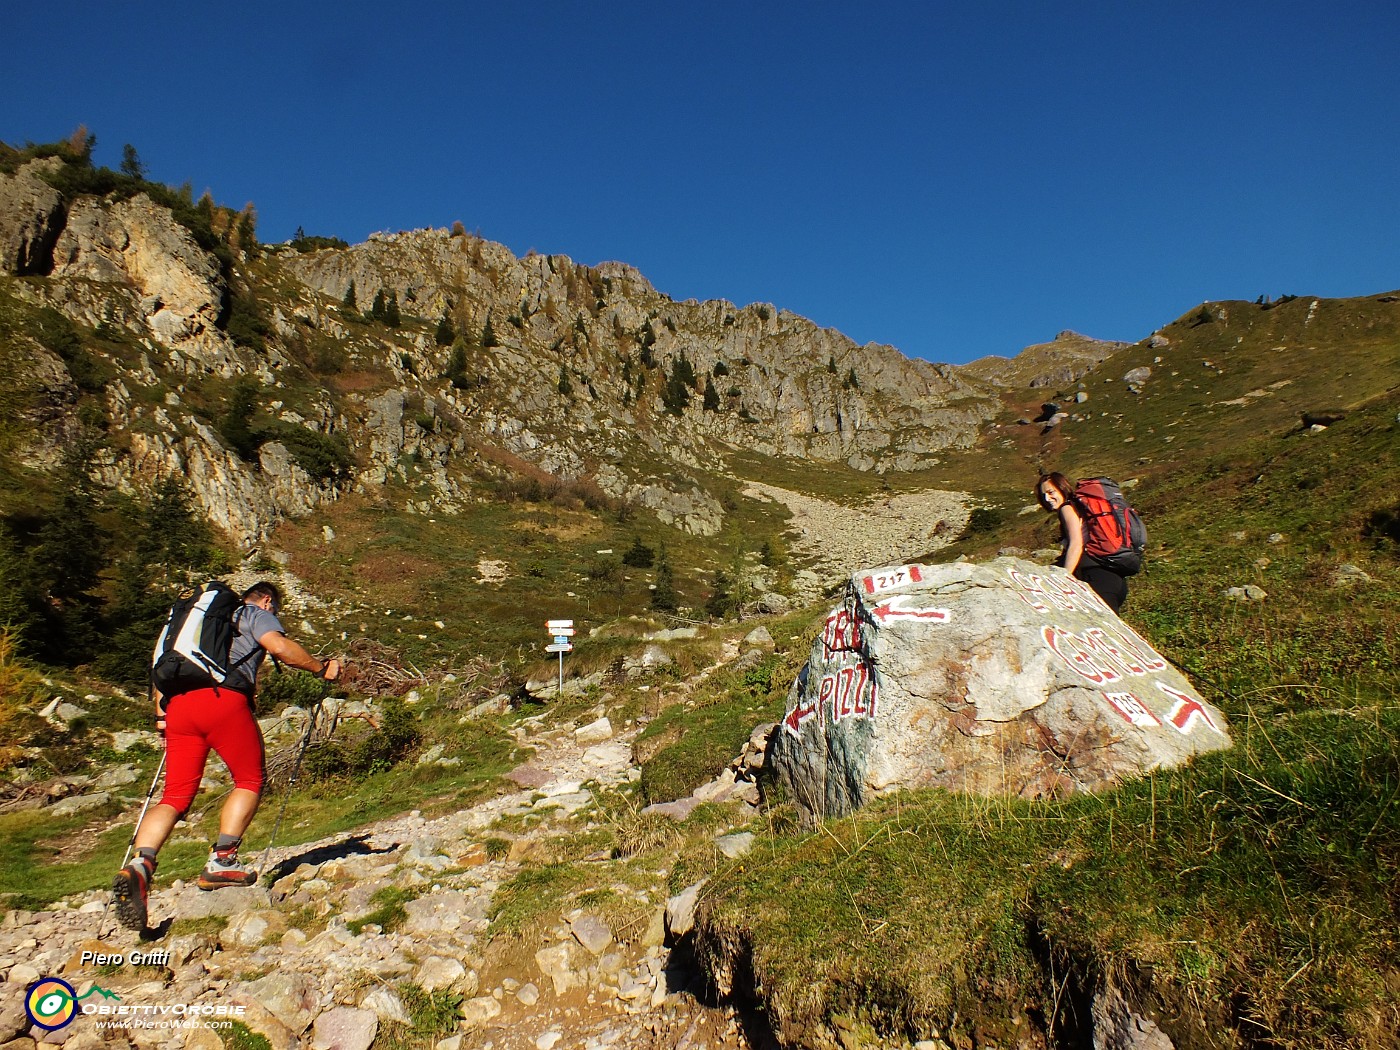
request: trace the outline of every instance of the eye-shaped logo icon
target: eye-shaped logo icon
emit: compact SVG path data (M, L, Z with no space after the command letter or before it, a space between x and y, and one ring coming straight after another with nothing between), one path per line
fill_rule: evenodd
M29 988L25 1002L26 1010L30 1020L35 1026L50 1031L62 1028L69 1024L77 1014L77 998L73 987L61 979L45 976Z

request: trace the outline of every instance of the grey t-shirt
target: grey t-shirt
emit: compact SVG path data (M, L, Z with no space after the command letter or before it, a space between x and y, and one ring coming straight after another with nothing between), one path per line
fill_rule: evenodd
M232 671L223 685L249 694L253 693L259 669L267 653L256 640L271 631L285 633L280 621L274 614L255 605L245 604L235 615L236 632L230 650L230 664Z

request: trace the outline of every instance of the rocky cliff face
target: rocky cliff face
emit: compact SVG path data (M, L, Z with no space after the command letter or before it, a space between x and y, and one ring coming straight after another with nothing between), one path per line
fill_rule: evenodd
M168 210L145 194L67 199L41 177L63 161L50 157L0 177L0 241L4 271L3 289L111 339L84 338L115 376L102 393L118 439L104 470L107 482L134 489L172 470L188 477L209 516L245 544L257 543L284 516L301 514L347 491L400 483L416 490L410 507L450 511L460 505L493 447L559 478L592 478L606 493L646 506L669 524L703 535L718 531L724 514L711 480L736 449L884 472L926 466L946 449L969 447L999 406L990 385L950 367L909 360L887 345L862 345L773 306L671 300L625 264L585 267L559 255L516 258L500 245L439 229L376 236L358 246L300 254L285 245L230 264L205 250ZM345 443L352 464L339 475L314 477L296 455L303 442L279 435L248 462L213 425L228 397L228 380L255 377L262 391L257 410L285 435L287 425ZM378 295L392 296L403 318L399 326L371 323L342 303L353 282L361 311ZM256 340L230 337L235 288L263 323ZM444 315L459 338L455 348L436 338Z
M228 296L227 276L216 258L200 247L168 210L141 194L120 201L83 197L68 201L39 177L63 163L53 158L28 164L11 176L0 176L0 237L8 273L32 279L4 282L4 289L18 298L55 309L80 326L104 333L109 345L120 345L126 352L91 351L114 376L99 393L112 424L112 440L98 468L104 483L131 492L165 474L185 476L208 517L244 545L257 544L285 516L303 514L338 493L334 486L313 482L275 442L262 446L259 464L246 464L182 397L186 383L255 375L275 388L280 383L277 354L259 355L236 345L222 327ZM23 458L34 467L53 464L55 444L69 427L78 397L62 361L35 343L31 364L11 381L44 388L43 410L27 413L38 426Z
M607 432L620 424L662 457L683 462L709 458L709 443L881 470L915 468L948 447L966 447L995 409L985 387L944 366L909 360L887 345L858 346L842 335L762 303L740 309L725 301L677 302L658 292L634 269L615 262L587 268L559 255L517 259L499 245L441 230L377 236L357 247L283 258L286 269L325 298L338 302L353 283L362 301L383 288L395 293L404 309L435 323L446 309L461 331L478 337L489 319L499 346L483 349L476 364L493 385L491 401L504 410L493 423L516 452L536 458L531 438L553 448L539 461L579 470L590 458L615 459ZM651 409L661 377L687 361L696 375L689 406L662 419ZM708 378L720 403L706 412L702 395ZM560 397L560 375L567 376L575 396Z
M64 203L59 193L40 177L45 172L50 172L62 166L62 160L51 159L29 163L12 176L0 178L0 271L22 275L46 272L51 267L53 246L62 229L65 215Z

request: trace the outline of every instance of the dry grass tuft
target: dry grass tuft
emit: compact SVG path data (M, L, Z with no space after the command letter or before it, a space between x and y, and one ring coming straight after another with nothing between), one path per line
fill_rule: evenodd
M616 824L616 841L614 855L619 858L628 858L672 846L681 839L682 833L674 820L657 813L638 813L630 815Z

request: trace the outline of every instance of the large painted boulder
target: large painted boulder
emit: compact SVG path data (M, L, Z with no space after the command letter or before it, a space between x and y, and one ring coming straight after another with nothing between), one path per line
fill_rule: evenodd
M1167 660L1110 610L1089 587L1062 571L1012 557L981 564L908 565L858 572L851 578L842 604L831 612L804 668L790 691L786 715L770 741L768 762L807 818L845 814L882 792L932 786L986 794L1051 797L1092 790L1231 745L1226 721Z

